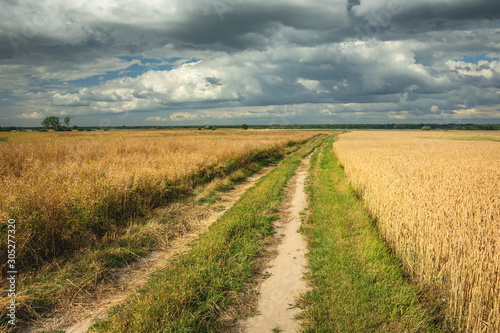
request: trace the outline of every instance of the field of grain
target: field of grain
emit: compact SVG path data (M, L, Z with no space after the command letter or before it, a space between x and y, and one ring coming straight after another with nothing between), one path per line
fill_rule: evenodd
M154 208L191 191L196 185L226 174L248 164L281 153L283 148L295 142L303 142L317 134L313 132L280 130L220 130L214 131L182 130L156 131L139 131L16 133L8 133L6 142L0 142L0 192L0 217L5 228L8 219L15 219L17 224L17 259L23 262L24 267L36 264L95 242L131 217L143 215ZM1 239L3 249L7 239Z
M401 131L358 131L341 135L334 144L334 149L356 191L361 195L372 214L377 217L379 227L386 241L402 260L409 274L427 284L431 292L439 293L443 311L449 326L461 331L488 332L500 332L500 152L499 133L449 131L445 132Z

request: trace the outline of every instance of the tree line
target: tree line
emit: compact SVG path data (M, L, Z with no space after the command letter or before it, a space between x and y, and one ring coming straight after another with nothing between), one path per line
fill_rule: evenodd
M474 124L470 123L464 124L457 123L441 124L417 123L419 124L397 124L393 123L385 124L294 124L284 125L280 124L262 125L249 125L245 124L239 125L203 125L167 126L117 126L104 128L97 126L80 127L76 126L70 127L70 117L65 117L62 122L58 116L51 116L44 119L41 123L42 127L31 127L33 128L11 126L5 127L0 127L0 131L25 130L25 129L40 130L53 130L57 131L80 130L119 129L170 129L183 128L187 129L192 128L214 130L217 128L233 128L254 129L412 129L435 130L500 130L500 124Z

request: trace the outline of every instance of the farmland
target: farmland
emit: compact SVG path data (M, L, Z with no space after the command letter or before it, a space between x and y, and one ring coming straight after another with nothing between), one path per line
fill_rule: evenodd
M0 145L0 190L2 194L0 201L0 215L3 221L15 218L19 223L18 260L23 260L26 265L38 265L45 261L95 242L104 235L111 232L129 217L143 215L154 208L191 191L196 185L224 175L241 167L264 158L282 153L282 148L297 142L302 142L314 136L315 132L277 131L216 131L176 130L172 131L118 131L82 133L78 132L68 133L51 132L47 133L9 133L8 140Z
M331 331L494 331L500 326L500 256L497 250L500 237L500 170L499 134L495 132L431 131L357 131L346 133L287 130L182 130L122 130L87 132L9 133L0 145L1 183L0 214L3 220L16 219L16 251L20 273L18 284L18 317L23 325L44 316L49 322L54 314L76 312L52 321L57 326L39 326L50 331L67 329L67 323L88 321L86 328L98 332L157 331L218 331L240 325L237 320L255 315L256 284L270 275L265 270L276 248L268 247L286 240L279 230L290 217L284 208L294 190L297 168L307 173L307 208L295 216L303 221L299 230L308 244L305 278L312 288L296 300L292 307L300 308L304 332ZM138 276L127 291L123 291L115 308L91 327L92 309L100 302L99 289L112 300L120 278ZM147 258L151 253L160 259L146 274ZM2 297L2 330L8 330L4 315L8 297ZM232 197L231 204L223 205L222 196ZM247 177L260 170L259 178L249 181ZM243 189L231 192L240 181ZM302 165L311 158L309 171ZM272 299L282 292L274 290Z
M359 196L363 198L371 214L377 218L377 226L388 244L403 262L410 275L439 296L448 315L448 325L468 331L498 331L500 327L500 238L500 149L498 133L434 132L424 134L419 131L359 131L340 136L334 145L334 150Z

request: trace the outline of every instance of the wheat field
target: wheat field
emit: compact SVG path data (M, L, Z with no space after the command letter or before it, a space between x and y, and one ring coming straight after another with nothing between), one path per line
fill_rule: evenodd
M421 280L438 296L448 324L456 330L471 332L500 332L500 137L498 133L452 131L446 132L400 131L357 131L341 135L334 144L334 149L355 190L362 196L369 210L377 219L381 233L390 246L403 261L410 275Z
M8 141L0 143L0 192L0 215L5 224L8 219L15 219L18 227L16 234L17 258L23 261L24 267L35 265L71 250L83 247L96 241L128 218L144 214L167 201L189 192L196 185L225 174L260 159L282 153L282 148L295 142L304 142L318 133L308 131L276 130L220 130L214 131L182 130L123 131L23 133L7 133Z

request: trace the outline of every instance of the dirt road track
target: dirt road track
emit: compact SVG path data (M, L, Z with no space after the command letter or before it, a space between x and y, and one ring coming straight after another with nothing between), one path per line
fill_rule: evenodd
M309 165L311 154L302 161L295 176L290 180L288 194L292 196L283 200L288 204L284 213L276 223L277 234L281 237L281 242L277 248L278 256L269 263L270 268L266 271L271 275L258 287L259 297L257 315L248 318L240 322L238 332L261 333L273 332L273 328L282 332L297 332L301 325L294 317L301 311L296 305L297 296L307 291L307 285L303 277L306 270L306 242L298 231L301 224L300 214L306 207L305 181Z

